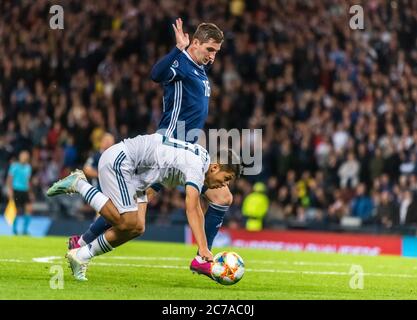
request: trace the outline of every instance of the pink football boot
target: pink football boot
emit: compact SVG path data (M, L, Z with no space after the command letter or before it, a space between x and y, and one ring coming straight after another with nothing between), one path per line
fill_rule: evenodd
M74 235L70 237L68 243L68 249L74 249L82 247L78 244L78 242L80 238L80 236L78 235Z
M192 261L190 265L190 270L194 273L202 274L207 276L212 279L211 271L212 263L204 260L199 256L196 256Z

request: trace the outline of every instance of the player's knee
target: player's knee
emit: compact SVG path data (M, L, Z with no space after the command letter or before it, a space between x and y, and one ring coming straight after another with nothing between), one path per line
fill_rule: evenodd
M212 203L223 206L230 206L233 202L233 196L229 189L227 187L220 192L214 196L213 195L213 199L210 199Z
M133 237L141 236L145 231L145 226L140 224L138 224L124 223L119 226L119 230L123 232L128 233Z
M224 200L222 204L221 205L227 206L231 206L233 202L233 197L232 193L228 190L228 193L227 194L223 200Z
M116 228L121 232L131 232L134 228L134 226L127 223L121 223L116 226Z
M123 219L121 215L114 215L112 218L112 223L115 227L119 227L119 226L123 225Z
M210 189L206 191L205 195L208 201L215 204L223 206L229 206L232 204L233 200L233 196L228 187L222 187L224 188L214 189Z
M127 232L131 233L135 231L136 229L136 222L130 221L125 219L121 219L121 221L116 227L119 231L123 232Z
M145 225L141 224L137 224L134 229L133 232L135 236L140 236L144 234L145 230Z

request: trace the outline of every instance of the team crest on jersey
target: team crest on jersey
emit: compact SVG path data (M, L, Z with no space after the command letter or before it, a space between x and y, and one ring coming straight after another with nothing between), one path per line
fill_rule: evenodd
M176 68L180 65L179 64L178 60L175 60L172 65L172 67Z

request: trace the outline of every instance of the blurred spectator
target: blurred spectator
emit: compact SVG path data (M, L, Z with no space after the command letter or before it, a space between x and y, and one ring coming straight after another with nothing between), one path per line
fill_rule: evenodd
M253 192L246 196L243 201L242 208L242 213L246 220L246 229L249 231L259 231L263 229L263 221L268 210L269 206L269 200L265 193L266 191L266 186L260 182L256 182L253 188Z
M328 216L327 218L328 222L333 223L339 223L344 216L348 215L349 209L348 210L348 205L345 199L341 190L340 189L336 189L333 193L333 201L330 205L328 209Z
M376 221L381 225L386 228L390 228L394 225L398 225L399 212L399 208L389 191L386 190L381 193L380 197L379 202L376 207Z
M370 180L373 181L379 177L383 173L384 167L384 160L382 156L381 148L377 148L374 150L374 154L371 159L369 164L370 176ZM366 170L368 168L362 168L362 170Z
M400 225L413 225L417 224L417 201L416 194L409 190L405 190L403 193L403 198L401 199L399 211L399 221L398 221Z
M372 200L367 194L366 186L364 183L360 183L356 188L356 194L351 203L351 214L352 216L360 218L364 224L365 223L370 222L373 214L373 208L374 208Z
M64 167L74 169L76 166L78 158L78 152L76 147L74 143L74 137L70 135L65 139L67 140L63 143L64 147Z
M338 173L340 180L340 187L344 188L349 187L355 188L359 181L360 164L357 160L353 152L349 152L347 156L347 160L341 164L339 168Z

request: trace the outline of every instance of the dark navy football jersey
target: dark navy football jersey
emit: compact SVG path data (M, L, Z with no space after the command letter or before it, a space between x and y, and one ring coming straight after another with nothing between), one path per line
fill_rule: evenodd
M165 78L162 82L164 90L163 103L163 113L158 128L158 132L167 136L193 143L197 142L198 136L193 129L203 129L208 113L210 90L209 80L206 74L204 65L200 65L196 64L185 50L181 52L178 50L174 60L169 68L169 72L165 73Z

